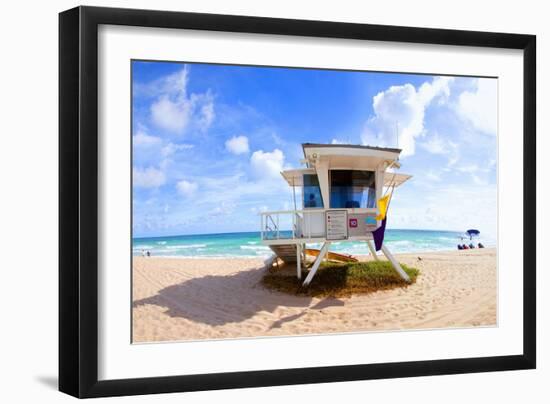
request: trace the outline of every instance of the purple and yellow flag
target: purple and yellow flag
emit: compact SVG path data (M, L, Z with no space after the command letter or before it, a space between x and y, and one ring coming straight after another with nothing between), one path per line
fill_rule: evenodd
M387 214L386 214L379 228L372 232L374 240L376 252L380 250L382 246L384 238L387 219Z

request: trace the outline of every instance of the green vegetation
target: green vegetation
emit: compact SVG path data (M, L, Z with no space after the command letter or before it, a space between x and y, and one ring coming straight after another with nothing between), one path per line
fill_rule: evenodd
M297 295L320 297L330 296L337 297L349 296L353 294L362 294L401 287L405 287L409 285L400 277L388 261L373 261L371 262L341 263L324 262L320 267L310 285L304 289L301 285L309 270L302 271L302 281L298 280L293 266L283 267L279 269L275 267L268 270L262 280L263 285L268 288L287 293ZM419 273L417 269L401 265L414 284Z

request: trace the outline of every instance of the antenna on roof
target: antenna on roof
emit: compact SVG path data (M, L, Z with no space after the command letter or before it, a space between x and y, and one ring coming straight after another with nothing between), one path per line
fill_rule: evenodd
M399 125L397 119L396 122L396 148L399 149ZM397 161L399 161L399 155L397 158Z
M396 133L395 131L396 139L396 148L399 148L399 128L398 124L399 125L397 120L395 121L396 127L395 125Z

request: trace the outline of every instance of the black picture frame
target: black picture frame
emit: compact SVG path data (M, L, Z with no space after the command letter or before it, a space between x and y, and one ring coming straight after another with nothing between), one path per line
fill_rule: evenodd
M59 14L59 390L79 398L174 392L314 383L525 369L533 369L536 365L536 211L536 36L528 35L403 27L287 19L93 7L77 7ZM524 207L523 274L523 351L521 355L324 367L288 369L98 381L98 137L98 28L100 24L234 32L431 44L518 49L524 51L523 108L524 181L523 194Z

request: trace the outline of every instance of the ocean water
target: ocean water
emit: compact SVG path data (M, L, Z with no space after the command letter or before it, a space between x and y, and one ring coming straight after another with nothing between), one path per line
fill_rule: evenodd
M172 236L164 237L133 238L133 255L139 256L148 251L152 256L197 258L204 257L214 258L237 257L243 258L247 257L262 258L268 257L272 253L268 246L262 245L259 232ZM465 233L449 231L387 229L385 236L385 243L392 252L397 253L456 250L461 237ZM365 242L343 242L331 242L330 251L343 252L355 255L368 255L368 248ZM486 246L493 246L497 244L492 240L487 239L482 236L473 242L481 241ZM319 248L321 245L307 244L312 248ZM470 240L462 242L468 244Z

